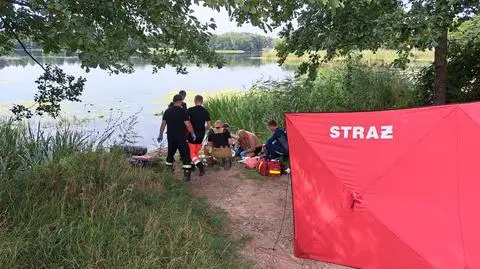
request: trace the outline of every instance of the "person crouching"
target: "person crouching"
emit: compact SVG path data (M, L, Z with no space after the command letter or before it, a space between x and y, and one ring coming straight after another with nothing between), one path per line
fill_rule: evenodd
M223 127L223 122L219 120L215 122L215 127L209 132L208 139L208 144L212 147L212 151L211 155L226 169L230 169L232 162L232 154L230 146L229 139L231 139L231 133Z
M280 157L288 158L288 150L287 135L285 129L278 127L276 121L272 120L267 123L268 130L272 133L271 137L267 140L265 145L266 153L268 159L276 159Z
M263 149L262 145L259 138L254 134L251 132L243 130L239 130L237 136L237 140L236 145L238 149L239 147L241 151L239 154L241 158L259 156Z

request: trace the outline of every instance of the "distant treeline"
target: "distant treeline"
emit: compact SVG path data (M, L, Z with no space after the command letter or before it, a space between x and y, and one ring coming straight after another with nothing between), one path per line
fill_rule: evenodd
M236 33L235 32L212 36L211 45L212 49L219 50L239 50L247 52L257 52L262 50L266 48L271 48L275 45L276 39L269 37L261 35L249 33Z
M247 52L257 52L262 50L266 48L273 48L276 41L276 39L269 37L261 35L249 33L232 33L234 32L217 35L212 36L211 43L211 48L215 50L239 50ZM27 49L42 49L38 45L31 41L26 40L22 42ZM22 48L20 44L16 42L15 47L16 50L21 50ZM133 40L130 46L135 46Z

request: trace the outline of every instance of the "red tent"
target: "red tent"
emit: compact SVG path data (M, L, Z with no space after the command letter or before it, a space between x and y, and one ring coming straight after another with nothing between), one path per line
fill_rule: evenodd
M329 262L359 268L399 269L422 268L459 269L480 269L480 200L480 139L480 103L465 104L392 111L350 113L291 113L286 115L286 121L291 159L295 233L295 256Z

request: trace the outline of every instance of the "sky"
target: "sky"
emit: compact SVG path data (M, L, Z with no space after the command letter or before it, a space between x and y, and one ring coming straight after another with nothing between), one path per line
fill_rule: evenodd
M219 12L209 8L201 6L193 6L195 13L194 13L201 22L208 22L213 17L217 25L217 29L213 32L216 34L220 34L228 32L247 32L265 35L273 37L277 36L279 31L278 29L268 33L263 32L260 28L247 24L238 27L236 22L230 20L227 11L223 10Z

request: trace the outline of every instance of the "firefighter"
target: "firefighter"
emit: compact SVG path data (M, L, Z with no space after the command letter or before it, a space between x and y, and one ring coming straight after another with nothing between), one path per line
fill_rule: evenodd
M188 111L188 115L192 125L197 138L196 140L191 138L188 139L189 144L190 156L194 166L199 167L199 175L202 176L205 174L205 170L204 165L199 156L199 153L202 147L203 139L207 130L211 129L210 128L211 121L209 112L203 107L203 97L200 95L196 95L194 100L195 106L191 107L186 111Z
M187 104L185 102L186 95L186 91L184 90L180 90L178 94L182 96L183 100L182 101L182 108L187 109ZM173 107L174 106L174 102L171 102L169 105L169 107Z
M167 138L168 144L168 153L166 161L166 164L169 169L173 170L174 156L177 150L179 151L183 165L184 176L183 180L186 182L190 181L191 167L191 160L187 140L190 133L192 139L196 141L196 136L188 117L187 110L182 107L183 98L180 94L176 94L173 99L174 106L169 108L164 112L159 135L157 139L159 143L163 140L163 136L166 126L168 126Z

